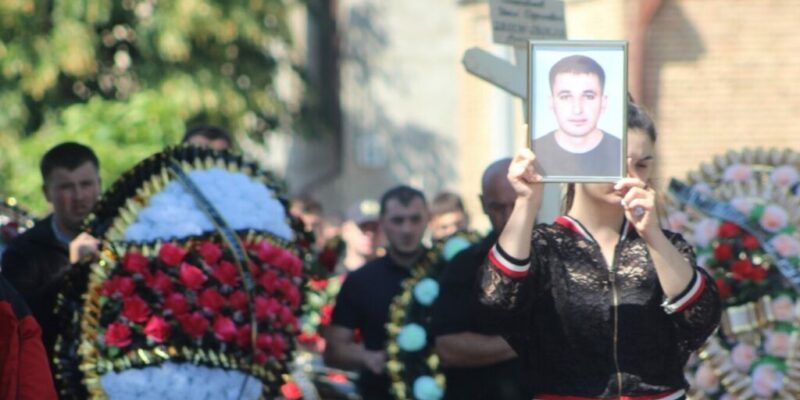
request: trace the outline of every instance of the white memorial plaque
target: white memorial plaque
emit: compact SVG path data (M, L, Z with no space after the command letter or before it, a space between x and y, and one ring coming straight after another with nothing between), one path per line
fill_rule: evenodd
M533 39L542 40L559 40L566 39L566 31L564 15L564 2L560 0L490 0L490 8L494 43L505 44L526 49L529 40Z

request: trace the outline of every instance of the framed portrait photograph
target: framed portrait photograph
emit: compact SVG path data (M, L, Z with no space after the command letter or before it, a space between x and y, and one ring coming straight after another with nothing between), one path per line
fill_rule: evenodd
M626 175L627 57L627 41L529 41L528 101L528 137L531 148L537 159L537 172L543 177L545 182L615 182Z

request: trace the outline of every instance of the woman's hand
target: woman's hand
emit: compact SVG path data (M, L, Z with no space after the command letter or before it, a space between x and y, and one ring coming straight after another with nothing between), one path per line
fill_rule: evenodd
M631 222L641 237L647 240L655 235L661 234L661 228L658 219L656 203L655 191L640 180L636 178L624 178L617 182L614 188L621 193L623 198L621 203L625 211L626 218Z
M525 199L537 203L541 202L543 187L541 183L542 177L536 172L535 165L536 157L530 149L524 148L517 153L510 164L508 172L508 179L516 193L518 199Z

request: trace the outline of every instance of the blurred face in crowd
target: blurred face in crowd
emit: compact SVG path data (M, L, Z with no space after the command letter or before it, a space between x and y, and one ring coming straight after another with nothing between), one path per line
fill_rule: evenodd
M365 221L358 224L351 220L344 223L342 227L342 237L346 244L348 251L352 251L356 254L362 257L369 258L375 256L377 251L381 244L383 235L380 229L380 225L378 221Z
M194 145L204 147L208 147L214 150L220 151L223 150L228 150L230 147L229 143L223 139L210 139L204 136L200 135L194 135L189 138L186 142Z
M457 232L467 230L469 223L468 216L463 212L457 211L432 216L430 226L431 234L434 239L439 239L447 237Z
M582 74L563 73L556 75L552 88L551 108L556 118L560 131L569 136L582 137L591 133L596 129L599 118L606 107L606 99L598 76L594 74L580 73Z
M403 256L410 255L416 252L421 246L421 241L427 227L429 219L427 207L423 200L417 197L411 200L408 204L404 205L397 199L391 199L387 201L384 213L381 217L380 223L383 230L389 243L391 250Z
M480 197L482 208L491 223L493 230L498 233L502 231L509 218L514 206L516 195L514 190L508 180L507 175L508 163L504 163L502 166L495 169L484 183L483 192Z
M97 202L100 192L100 178L96 167L88 161L71 170L61 167L54 168L47 176L43 187L44 194L48 202L52 205L54 217L61 228L68 231L64 233L76 234L80 230L82 222L91 212Z

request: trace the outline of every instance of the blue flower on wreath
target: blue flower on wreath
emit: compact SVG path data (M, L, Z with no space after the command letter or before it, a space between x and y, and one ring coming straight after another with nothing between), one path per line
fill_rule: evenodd
M446 261L450 261L454 257L461 251L465 249L472 244L465 238L459 236L455 236L447 240L444 245L443 252L443 256Z
M439 285L434 279L428 278L424 278L417 283L414 287L413 292L415 299L421 304L427 306L431 305L435 300L438 296L439 292Z
M420 400L439 400L443 397L444 391L435 380L435 379L428 375L423 375L416 379L413 384L413 390L414 398Z
M401 350L408 352L413 352L421 350L426 346L427 342L426 336L427 334L424 328L418 324L414 323L410 323L402 327L397 337L397 341Z

